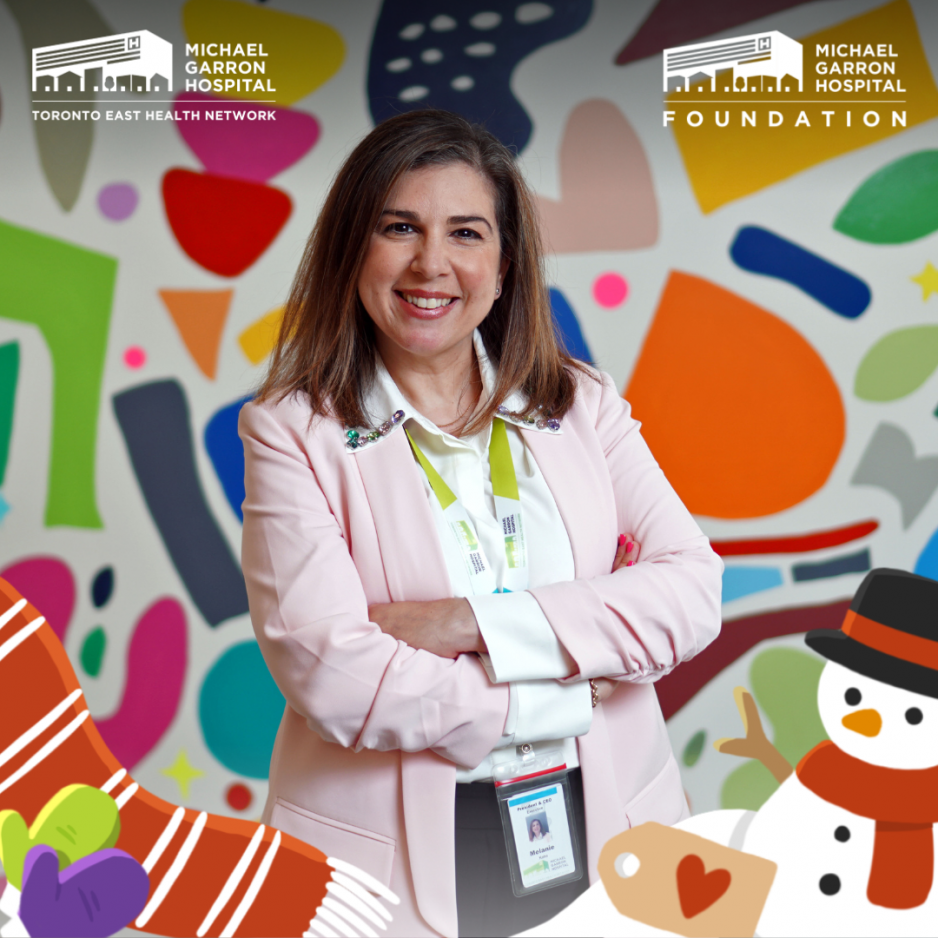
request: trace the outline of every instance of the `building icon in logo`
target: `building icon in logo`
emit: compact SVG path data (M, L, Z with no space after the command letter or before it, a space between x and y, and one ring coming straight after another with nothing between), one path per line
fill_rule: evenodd
M798 81L798 90L803 92L803 45L776 30L742 37L666 49L663 54L663 83L665 92L669 91L669 79L683 78L683 90L688 91L691 78L710 77L712 93L717 91L717 73L727 69L733 69L733 81L723 90L746 90L750 77L765 76L776 78L776 91L782 91L782 81L786 75ZM737 89L737 81L742 83L741 89Z
M157 82L162 90L172 91L172 44L145 29L133 32L32 49L32 91L70 91L76 83L80 91L153 91L154 79L163 79ZM100 79L91 78L92 88L86 88L87 72L101 72ZM59 87L63 77L67 80L64 87Z

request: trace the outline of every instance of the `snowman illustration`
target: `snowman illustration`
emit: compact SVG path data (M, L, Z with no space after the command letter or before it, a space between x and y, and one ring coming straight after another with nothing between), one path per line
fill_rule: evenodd
M720 751L760 759L781 784L758 811L726 810L698 814L674 826L679 829L776 863L777 871L757 924L758 936L938 936L938 890L935 886L935 824L938 820L938 582L899 570L877 569L870 572L857 590L840 630L812 630L805 637L807 645L827 659L818 684L818 709L828 739L811 750L794 769L766 738L753 699L740 687L735 694L745 727L746 739L723 739L714 744ZM598 882L556 918L524 934L567 936L597 934L611 936L675 934L635 921L617 911Z
M733 832L741 850L775 861L779 869L759 922L759 935L938 935L938 889L933 888L935 877L935 824L938 820L938 582L898 570L878 569L868 574L858 590L840 630L809 631L805 643L827 659L818 685L818 710L829 739L809 752L758 812L741 817ZM762 759L778 778L784 772L783 758L777 752ZM750 722L746 733L758 739L762 729Z

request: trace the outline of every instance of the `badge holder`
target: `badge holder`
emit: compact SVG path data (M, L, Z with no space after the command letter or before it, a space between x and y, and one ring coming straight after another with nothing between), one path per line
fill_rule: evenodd
M514 896L521 897L580 879L585 873L579 850L580 837L569 785L569 771L559 750L536 754L529 744L519 747L519 758L493 767L493 773L508 856Z

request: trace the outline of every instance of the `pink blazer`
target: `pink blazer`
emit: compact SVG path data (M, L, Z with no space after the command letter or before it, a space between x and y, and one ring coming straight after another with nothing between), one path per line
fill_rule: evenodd
M309 407L295 396L275 405L246 405L239 418L247 465L242 558L254 628L264 657L287 703L272 757L265 821L369 872L401 895L392 932L456 936L454 841L455 765L476 766L502 736L509 702L508 685L492 685L475 654L447 660L397 641L368 620L369 603L445 598L452 593L430 506L406 437L399 427L379 442L349 454L339 422L320 418L309 428ZM531 590L580 672L572 680L611 675L624 683L595 711L590 732L579 739L591 878L595 878L598 853L610 836L646 819L673 824L688 811L652 680L704 648L719 633L721 562L655 462L626 403L606 375L602 384L581 378L576 404L563 420L561 434L522 430L556 501L571 541L577 579ZM610 575L619 532L633 532L643 547L640 563Z

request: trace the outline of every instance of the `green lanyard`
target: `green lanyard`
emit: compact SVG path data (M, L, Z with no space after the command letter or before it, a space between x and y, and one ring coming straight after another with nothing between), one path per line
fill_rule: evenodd
M501 528L507 565L504 580L504 591L517 591L526 589L528 580L527 557L524 536L521 507L515 470L511 456L506 426L503 420L494 418L489 448L490 471L497 518ZM494 570L488 561L468 513L455 494L428 460L405 427L408 439L418 462L424 471L458 545L469 575L474 593L489 593L498 591Z

